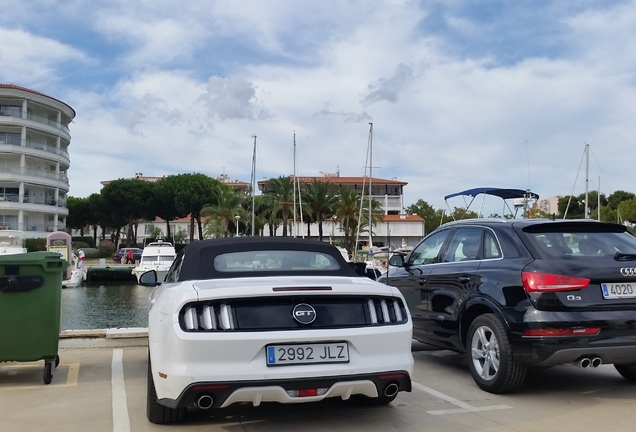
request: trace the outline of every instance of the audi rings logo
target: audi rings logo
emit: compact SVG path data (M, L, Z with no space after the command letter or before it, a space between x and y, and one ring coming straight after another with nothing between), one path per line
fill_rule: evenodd
M634 267L624 267L620 269L620 274L623 276L629 277L630 276L636 276L636 268Z
M303 303L295 306L292 312L293 317L298 323L306 325L313 323L316 318L316 311L312 306L308 304Z

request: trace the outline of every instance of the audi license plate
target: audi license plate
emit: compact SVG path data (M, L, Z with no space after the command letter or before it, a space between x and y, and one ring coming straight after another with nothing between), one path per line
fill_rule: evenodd
M617 299L636 298L636 283L602 283L601 286L604 299Z
M345 342L338 342L336 343L321 343L301 344L279 345L270 345L266 347L267 357L267 366L273 366L303 364L328 363L345 363L349 362L348 344Z

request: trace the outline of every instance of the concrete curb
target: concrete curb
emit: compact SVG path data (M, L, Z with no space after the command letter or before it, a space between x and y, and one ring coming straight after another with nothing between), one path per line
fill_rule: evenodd
M148 345L148 328L114 328L112 329L80 330L67 330L60 332L59 348L64 349L87 348L112 348L121 347L144 346Z

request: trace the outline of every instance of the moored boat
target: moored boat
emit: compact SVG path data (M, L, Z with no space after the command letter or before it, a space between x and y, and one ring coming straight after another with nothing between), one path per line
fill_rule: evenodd
M158 241L150 243L144 248L138 265L132 269L132 273L136 276L138 282L141 274L150 270L155 270L157 273L157 280L163 280L176 256L176 251L172 244L159 239Z
M79 250L77 255L73 251L71 254L71 259L69 263L71 270L71 274L70 278L62 281L62 285L64 288L71 287L76 287L83 282L87 280L87 269L85 265L85 256L83 251Z
M25 232L17 230L6 230L2 229L0 232L0 255L7 255L14 254L27 253L27 250L25 246L26 236Z

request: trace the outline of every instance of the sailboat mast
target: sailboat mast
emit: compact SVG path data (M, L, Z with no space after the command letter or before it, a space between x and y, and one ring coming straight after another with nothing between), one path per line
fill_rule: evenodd
M251 191L252 206L251 213L251 234L253 238L255 235L255 196L256 180L255 176L256 158L256 141L257 135L252 135L254 142L253 149L252 168Z
M368 241L369 253L371 253L373 244L372 239L372 204L371 206L372 198L372 180L373 158L372 160L373 152L373 123L370 122L369 143L369 177L368 208L368 234L369 238Z
M589 217L589 203L588 199L589 181L589 144L586 144L585 147L586 167L585 190L585 212L584 219L588 219Z
M293 139L293 185L292 183L293 191L293 224L292 222L293 230L293 237L297 237L296 213L296 184L297 180L296 175L296 143L295 132L294 130Z

